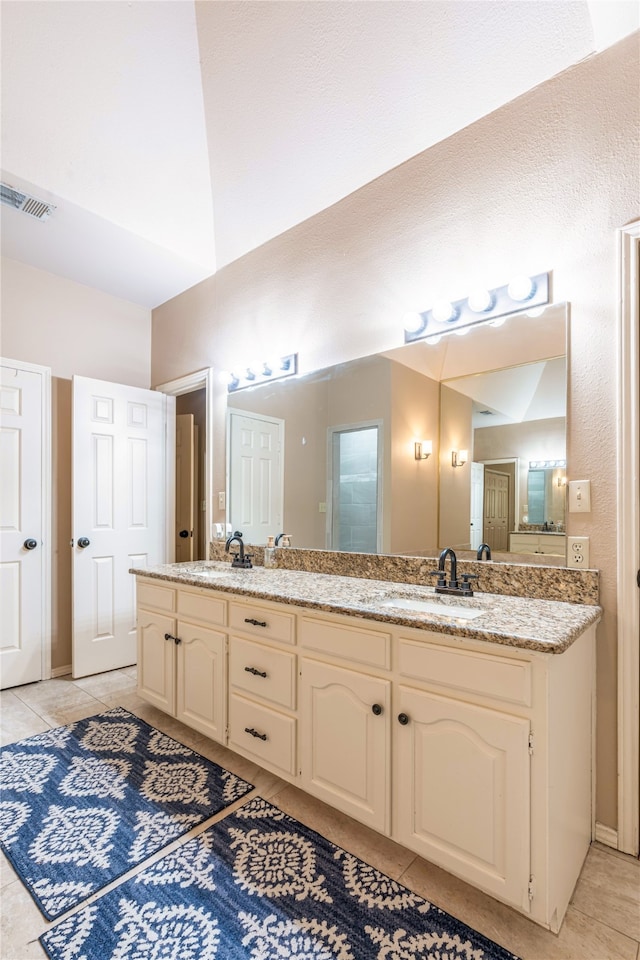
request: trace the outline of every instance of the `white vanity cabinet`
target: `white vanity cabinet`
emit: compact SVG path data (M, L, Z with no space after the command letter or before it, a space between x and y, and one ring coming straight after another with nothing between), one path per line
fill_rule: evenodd
M509 551L513 553L536 554L565 557L566 551L566 536L562 534L528 533L512 533L509 537Z
M292 648L295 643L295 615L281 605L231 600L229 604L229 719L228 746L288 780L297 778L297 720L295 712L297 697L297 656Z
M557 932L572 893L592 837L595 623L558 655L508 644L315 609L138 577L138 684L140 696L237 752ZM520 629L522 613L513 619L513 630Z
M226 635L222 630L212 629L214 625L225 625L226 602L212 596L210 591L169 587L143 581L138 581L138 691L140 696L198 731L219 742L226 742Z

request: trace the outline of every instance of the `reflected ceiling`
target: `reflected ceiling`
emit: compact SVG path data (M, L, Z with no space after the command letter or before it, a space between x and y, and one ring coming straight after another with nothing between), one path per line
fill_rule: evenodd
M3 209L3 254L150 307L163 302L259 245L332 204L378 176L637 28L637 3L613 0L607 3L444 0L310 3L133 0L128 3L39 0L2 3L3 179L58 206L46 225Z

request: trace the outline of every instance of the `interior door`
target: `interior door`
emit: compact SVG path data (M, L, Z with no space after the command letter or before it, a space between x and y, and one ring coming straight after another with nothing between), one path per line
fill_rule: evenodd
M0 607L0 687L6 688L43 679L42 660L48 604L46 585L46 550L50 549L45 539L48 456L48 427L50 383L50 371L46 368L4 359L0 362Z
M159 392L80 377L73 377L73 541L73 644L72 671L75 678L118 668L136 663L135 580L128 572L131 566L145 567L165 560L167 515L166 476L167 455L173 460L174 451L167 451L167 417L174 414L175 400Z
M277 419L229 412L229 504L228 515L232 530L240 531L248 543L266 543L268 536L283 532L283 440L284 422Z
M194 560L194 512L195 430L193 414L181 414L176 416L176 522L175 555L176 563Z
M471 462L470 526L470 545L472 550L477 550L483 541L483 512L484 490L484 464L476 462Z
M492 551L508 551L509 484L509 475L485 469L484 518L484 538Z

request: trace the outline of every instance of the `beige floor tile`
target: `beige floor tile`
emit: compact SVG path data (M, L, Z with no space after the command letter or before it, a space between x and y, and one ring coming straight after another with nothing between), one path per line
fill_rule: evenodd
M9 744L41 732L49 728L49 724L25 703L9 691L3 691L0 703L0 741L2 745Z
M402 882L429 901L516 954L524 960L636 960L638 944L635 940L592 918L570 907L559 934L555 935L478 890L418 857L401 877Z
M134 693L136 689L136 679L119 670L83 678L74 681L75 686L96 698L102 700L106 697L111 697L119 694Z
M283 789L271 798L271 802L287 813L338 845L395 879L399 878L408 865L415 859L415 854L391 840L379 834L291 785L286 785Z
M47 955L36 939L50 926L43 917L26 889L18 879L2 889L2 910L0 918L0 955L3 960L40 960Z
M58 678L14 688L13 691L17 697L42 716L49 710L53 709L74 708L87 703L95 702L95 698L80 688L69 678Z
M17 879L17 874L8 858L4 852L0 851L0 888L3 888Z
M640 941L640 862L630 857L622 858L597 848L591 847L571 902L575 909L594 918Z

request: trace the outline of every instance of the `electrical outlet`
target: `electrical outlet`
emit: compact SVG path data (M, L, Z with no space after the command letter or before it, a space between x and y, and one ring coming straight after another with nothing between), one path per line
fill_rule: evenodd
M567 536L567 566L589 568L589 537L575 537Z

